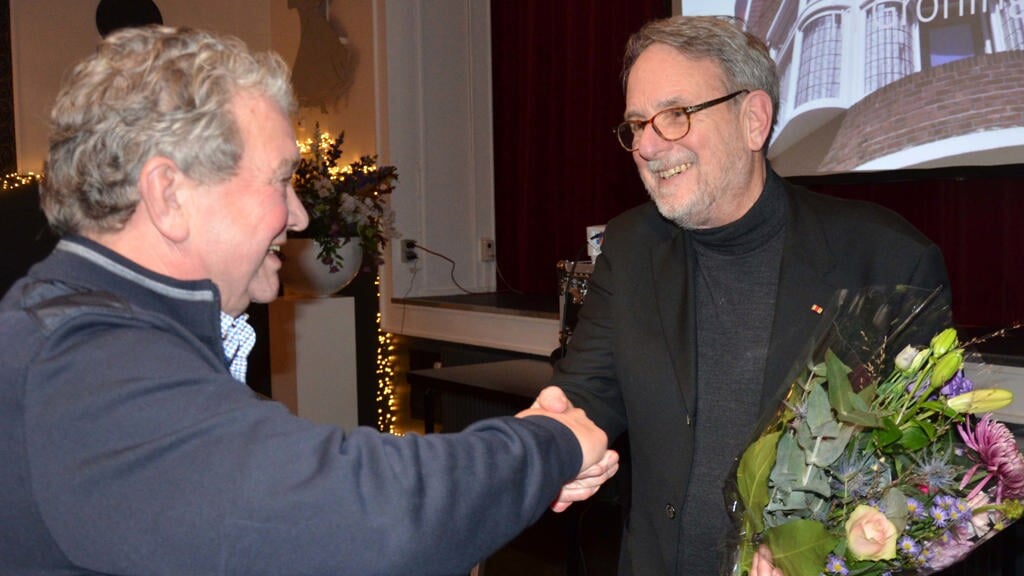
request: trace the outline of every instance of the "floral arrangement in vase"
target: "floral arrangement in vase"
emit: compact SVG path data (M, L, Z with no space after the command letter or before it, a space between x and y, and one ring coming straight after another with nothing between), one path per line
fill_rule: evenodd
M395 216L388 199L398 179L397 169L393 166L377 166L377 156L364 156L346 165L340 163L344 132L333 138L326 132L322 132L317 123L313 138L298 143L301 158L293 178L295 192L309 214L309 225L304 231L289 234L294 237L313 239L319 248L318 259L334 273L344 266L361 266L359 262L345 263L339 251L343 245L356 240L360 243L366 265L374 268L383 262L383 251L389 241L400 236L394 225Z

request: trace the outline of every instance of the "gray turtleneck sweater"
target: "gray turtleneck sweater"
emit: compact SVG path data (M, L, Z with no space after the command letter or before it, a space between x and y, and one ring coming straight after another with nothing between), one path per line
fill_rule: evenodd
M723 485L740 453L751 439L758 416L766 357L773 317L783 245L787 209L784 192L769 185L749 211L740 220L718 228L689 231L696 253L696 264L693 268L697 324L697 396L695 446L693 471L682 512L683 528L679 574L706 575L718 574L725 550L732 547L725 537L732 528L723 501Z

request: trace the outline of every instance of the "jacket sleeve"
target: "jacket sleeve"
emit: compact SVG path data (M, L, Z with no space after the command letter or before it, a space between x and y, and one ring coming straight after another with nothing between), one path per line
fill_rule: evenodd
M561 387L575 406L581 408L608 436L610 441L619 436L627 427L624 401L618 379L617 364L615 356L617 326L621 332L621 325L615 315L621 313L622 303L616 301L618 280L616 273L623 274L627 264L619 260L636 256L627 250L622 242L624 229L620 217L609 222L602 247L602 254L595 262L594 271L588 281L586 298L578 314L578 320L568 344L568 353L556 363L552 384Z
M39 512L56 542L75 565L95 572L156 575L207 574L462 574L540 517L564 483L577 474L583 455L570 429L548 417L502 418L481 422L458 434L391 436L363 427L349 433L296 418L277 402L261 400L226 374L221 363L183 332L168 326L156 328L134 318L64 327L40 352L25 379L26 443Z

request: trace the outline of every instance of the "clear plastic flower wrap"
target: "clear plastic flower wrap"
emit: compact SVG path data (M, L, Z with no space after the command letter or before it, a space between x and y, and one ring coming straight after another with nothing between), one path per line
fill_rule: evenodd
M1013 395L1004 390L975 388L964 368L965 348L950 323L949 310L937 304L937 293L905 287L839 291L827 308L817 333L810 335L805 355L797 362L773 409L766 413L726 483L724 495L736 530L723 574L738 576L749 572L753 555L759 545L769 546L775 563L787 576L931 574L963 559L969 552L1020 517L1024 507L1024 462L1011 432L989 413L1010 403Z

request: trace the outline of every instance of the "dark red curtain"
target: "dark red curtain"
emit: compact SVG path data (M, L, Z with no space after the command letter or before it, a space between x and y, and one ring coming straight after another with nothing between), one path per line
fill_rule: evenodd
M494 110L495 200L497 264L507 287L499 279L499 290L507 288L531 294L557 294L557 260L585 258L585 227L604 223L614 215L647 200L630 155L618 146L611 129L621 121L624 105L620 76L623 50L629 35L650 19L667 16L671 12L667 0L609 0L598 2L535 0L491 0Z
M942 171L938 177L928 173L911 172L906 179L894 181L871 181L870 177L847 183L815 183L813 179L803 182L813 189L836 196L868 200L888 207L901 214L942 248L952 285L954 323L963 327L1003 328L1024 320L1024 232L1020 223L1024 210L1024 165L987 170L965 168Z
M585 230L588 225L601 224L622 211L647 200L630 155L618 147L611 130L621 119L624 103L620 78L622 53L627 37L649 19L667 16L671 11L665 0L613 0L594 2L535 0L491 0L494 107L495 197L497 262L505 284L499 279L499 289L509 288L531 294L557 294L557 260L585 258ZM904 171L896 175L857 175L801 180L823 193L878 202L901 214L942 247L952 282L955 321L960 326L1003 327L1024 320L1024 238L1019 221L1024 212L1024 165L1000 170Z

